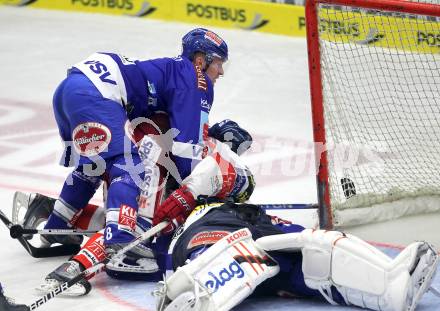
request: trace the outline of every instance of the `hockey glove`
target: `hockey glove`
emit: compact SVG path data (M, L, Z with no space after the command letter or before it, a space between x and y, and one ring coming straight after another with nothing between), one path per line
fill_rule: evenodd
M184 185L178 189L173 192L155 211L153 221L154 226L167 219L169 222L168 226L164 229L162 231L163 234L169 234L173 232L177 227L184 223L184 222L188 216L196 206L196 201L193 196L189 189Z
M215 124L209 128L208 132L208 136L216 139L229 145L232 151L240 155L250 148L252 141L252 136L244 129L239 126L236 122L227 119Z

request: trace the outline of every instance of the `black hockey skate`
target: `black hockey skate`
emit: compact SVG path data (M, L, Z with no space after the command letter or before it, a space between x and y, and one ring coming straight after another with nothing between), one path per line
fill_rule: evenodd
M43 283L38 287L36 289L41 292L46 294L54 290L64 283L67 282L75 277L85 270L84 266L80 263L74 260L69 260L54 270L54 271L47 275ZM64 291L61 295L70 296L80 296L87 295L91 289L91 284L84 278L79 281Z
M23 304L16 304L9 298L5 296L2 287L0 283L0 310L3 311L29 311L30 309L29 307Z

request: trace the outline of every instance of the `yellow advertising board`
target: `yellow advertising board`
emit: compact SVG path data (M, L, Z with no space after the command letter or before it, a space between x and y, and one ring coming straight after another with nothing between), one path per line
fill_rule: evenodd
M0 0L0 4L37 8L110 14L184 22L201 25L240 29L292 36L305 36L306 32L304 7L266 2L247 0ZM350 42L397 49L409 50L419 53L440 53L440 23L434 20L430 21L411 16L392 16L376 14L372 14L367 11L344 11L330 8L325 10L320 10L319 17L320 36L325 40L337 42Z
M434 20L429 20L425 17L412 15L400 16L393 16L365 11L345 11L329 9L319 11L319 26L320 38L327 41L345 43L352 43L409 51L416 53L440 53L440 23Z
M210 25L229 28L235 28L258 31L277 34L296 36L305 36L305 27L304 8L296 6L244 0L225 1L219 0L174 0L174 15L177 20L190 23Z
M27 6L35 8L53 9L69 11L91 12L95 13L112 14L186 22L202 25L241 29L294 36L305 36L305 28L304 7L247 0L130 0L13 0L0 0L1 4L20 6Z
M120 15L125 15L139 17L149 16L157 12L158 7L151 4L155 1L131 0L0 0L0 2L7 5L24 6L35 8L51 9L69 11L73 11L97 13ZM161 10L166 11L172 5L171 1L161 1Z

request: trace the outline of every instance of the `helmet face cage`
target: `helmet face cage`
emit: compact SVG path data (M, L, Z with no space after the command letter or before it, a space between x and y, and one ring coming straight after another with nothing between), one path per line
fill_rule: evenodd
M224 63L228 58L228 48L226 43L223 39L213 32L208 30L204 28L197 28L187 33L182 39L182 56L186 57L192 61L195 53L200 52L205 54L205 60L208 67L215 57L220 58Z

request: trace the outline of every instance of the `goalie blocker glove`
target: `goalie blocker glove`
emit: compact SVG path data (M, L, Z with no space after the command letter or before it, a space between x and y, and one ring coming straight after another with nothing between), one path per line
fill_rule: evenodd
M184 185L173 192L157 209L154 216L153 223L154 226L165 220L169 220L169 225L162 231L164 234L168 234L172 232L185 221L188 216L195 207L196 205L196 201L193 195L186 185Z
M240 127L237 123L231 120L227 119L215 124L209 128L208 132L208 136L209 136L227 144L231 149L234 152L239 155L243 154L246 150L250 148L253 140L251 135L244 129Z

